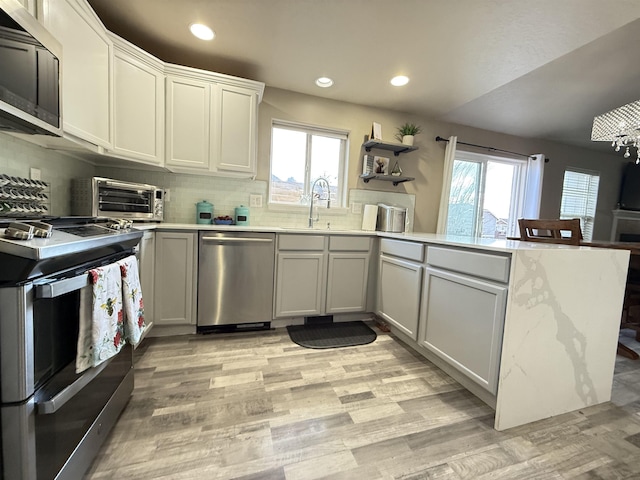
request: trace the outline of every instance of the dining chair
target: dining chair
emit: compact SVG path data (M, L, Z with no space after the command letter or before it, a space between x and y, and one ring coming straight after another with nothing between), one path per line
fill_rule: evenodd
M518 219L518 223L520 232L520 240L524 241L576 245L580 245L582 238L582 234L579 219L523 219Z

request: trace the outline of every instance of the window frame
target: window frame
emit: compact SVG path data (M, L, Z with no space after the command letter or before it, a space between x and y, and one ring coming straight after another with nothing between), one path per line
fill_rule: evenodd
M514 166L516 170L511 188L511 201L507 226L506 236L514 236L518 235L518 224L517 220L524 210L525 197L528 167L528 163L527 159L520 159L509 157L498 156L464 150L457 150L454 161L462 161L476 163L480 164L479 178L478 182L479 186L476 198L477 203L475 213L474 238L482 238L484 197L486 188L486 181L488 162L501 163Z
M566 219L579 218L580 220L582 234L585 241L591 241L593 236L597 211L598 196L599 192L601 175L600 171L591 170L568 166L564 168L561 196L560 200L559 215L559 219ZM597 176L598 184L593 198L590 198L588 192L585 193L584 198L587 208L590 201L593 201L593 214L591 217L585 210L585 215L578 215L571 213L563 213L563 207L565 200L565 181L568 172L577 174L590 176L589 183Z
M350 131L342 129L272 118L271 125L269 169L267 204L269 209L278 210L305 210L309 208L309 200L296 204L285 202L275 202L271 201L272 181L272 173L274 142L274 128L279 128L302 132L307 135L305 158L303 195L307 200L310 196L311 180L311 159L312 143L309 139L314 135L340 139L341 143L336 192L336 201L332 200L330 211L336 213L342 210L347 210L348 169L349 161L349 143ZM318 207L327 209L323 202L318 202Z

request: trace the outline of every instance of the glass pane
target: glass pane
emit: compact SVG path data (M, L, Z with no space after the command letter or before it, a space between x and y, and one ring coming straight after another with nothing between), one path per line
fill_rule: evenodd
M561 219L579 218L581 222L581 228L584 240L592 240L594 219L595 218L599 181L599 175L566 170L564 176L560 215Z
M277 202L300 203L304 193L306 150L307 134L303 132L273 127L272 137L271 185L270 192L270 202Z
M488 238L505 238L510 220L515 220L509 218L512 204L512 195L514 179L517 169L515 165L498 162L488 161L485 182L483 208L482 229L481 236Z
M311 154L311 182L314 182L318 177L323 177L329 181L331 193L331 200L334 205L337 205L337 198L340 164L341 140L337 138L327 137L316 135L312 135ZM317 189L316 194L321 193ZM320 198L326 198L323 194Z
M447 222L447 234L471 236L475 235L477 205L481 167L481 163L458 160L454 160L453 170Z

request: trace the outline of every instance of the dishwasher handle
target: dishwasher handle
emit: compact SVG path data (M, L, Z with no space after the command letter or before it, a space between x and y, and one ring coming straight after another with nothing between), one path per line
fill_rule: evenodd
M269 238L264 238L242 237L216 237L204 236L200 238L204 241L214 241L222 243L273 243L273 239Z

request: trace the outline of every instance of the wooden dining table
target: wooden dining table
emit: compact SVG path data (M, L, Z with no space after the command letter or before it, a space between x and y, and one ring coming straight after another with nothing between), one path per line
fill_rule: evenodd
M596 248L622 249L629 250L632 256L640 256L640 243L636 242L625 242L603 241L585 241L581 240L580 245L581 246L598 247Z

